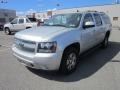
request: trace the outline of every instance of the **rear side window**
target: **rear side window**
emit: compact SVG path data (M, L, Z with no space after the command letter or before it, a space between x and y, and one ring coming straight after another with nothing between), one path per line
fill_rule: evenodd
M97 26L101 26L102 25L102 21L100 15L96 13L93 14L95 19L96 25Z
M30 23L30 20L26 19L26 23Z
M23 24L24 23L24 19L19 19L19 24Z
M101 14L102 17L105 24L111 24L110 18L106 15L105 14Z

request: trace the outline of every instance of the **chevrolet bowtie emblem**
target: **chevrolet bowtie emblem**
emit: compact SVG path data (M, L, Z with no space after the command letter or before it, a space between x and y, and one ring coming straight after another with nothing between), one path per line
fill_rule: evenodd
M19 43L20 48L21 47L24 47L24 44L23 43Z

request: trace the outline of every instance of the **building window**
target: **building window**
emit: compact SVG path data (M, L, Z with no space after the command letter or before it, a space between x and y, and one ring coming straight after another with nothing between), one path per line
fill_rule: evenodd
M118 21L118 17L113 17L113 21Z
M4 13L4 16L8 17L8 14L6 13Z

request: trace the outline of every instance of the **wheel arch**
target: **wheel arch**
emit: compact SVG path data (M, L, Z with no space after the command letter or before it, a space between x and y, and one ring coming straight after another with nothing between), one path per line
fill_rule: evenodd
M80 52L80 43L78 42L74 42L76 43L73 43L65 47L65 50L64 48L63 53L68 49L74 47L78 52L79 54Z
M110 35L110 31L107 31L105 36L109 37Z
M33 28L29 26L27 27L26 28L26 29Z
M8 29L6 28L11 29L8 27L4 27L4 29Z

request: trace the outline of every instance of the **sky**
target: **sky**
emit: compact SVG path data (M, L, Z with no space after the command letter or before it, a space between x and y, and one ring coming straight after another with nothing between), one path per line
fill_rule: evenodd
M66 8L78 7L87 6L98 5L107 4L111 4L115 3L115 0L2 0L6 3L0 3L0 8L8 9L12 9L18 11L16 12L20 12L31 11L29 10L33 11L37 11L41 12L39 11L52 10Z

